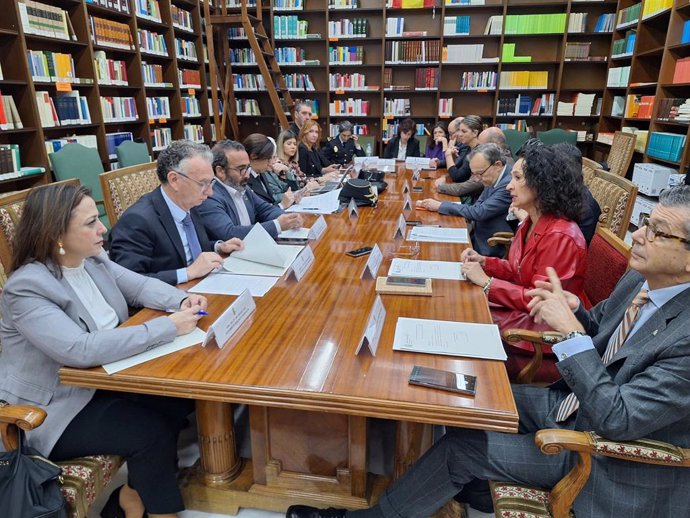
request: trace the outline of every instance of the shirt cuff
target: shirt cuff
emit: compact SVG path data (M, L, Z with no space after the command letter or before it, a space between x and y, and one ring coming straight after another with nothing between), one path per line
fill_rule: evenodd
M584 335L582 336L577 336L568 340L565 340L552 346L552 350L559 362L569 357L579 353L594 349L594 346L591 337Z
M214 252L218 254L221 254L220 245L224 242L220 240L219 240L214 243Z
M176 270L177 278L177 282L178 284L183 283L188 281L188 277L186 268L181 268Z
M277 218L273 220L273 224L274 223L278 234L280 234L282 231L281 225L280 224Z

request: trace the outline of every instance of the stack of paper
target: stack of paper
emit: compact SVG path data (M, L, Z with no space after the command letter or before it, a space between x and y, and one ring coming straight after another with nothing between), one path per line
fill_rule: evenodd
M391 263L388 273L388 277L406 277L436 279L459 280L464 280L464 276L461 271L462 263L456 262L413 260L394 258Z
M428 242L466 243L469 243L467 229L451 228L443 228L419 226L414 226L408 234L407 240L415 241Z
M224 262L224 269L231 273L241 275L254 275L280 277L285 273L299 253L304 247L300 245L278 245L263 227L257 223L247 235L244 240L244 250L232 253Z
M592 94L578 93L576 99L574 115L579 116L588 116L592 115L593 108L596 98L596 94Z
M194 293L232 295L239 295L246 289L248 289L252 297L262 297L274 286L279 277L258 276L248 275L233 275L222 270L209 275L187 292Z
M336 189L327 193L313 196L306 196L297 204L293 205L286 210L286 212L292 212L316 214L330 214L338 210L340 206L340 203L338 199L341 189Z

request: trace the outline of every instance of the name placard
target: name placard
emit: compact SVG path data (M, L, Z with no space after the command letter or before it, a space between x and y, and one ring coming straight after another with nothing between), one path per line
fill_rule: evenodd
M375 356L386 317L386 311L380 295L377 295L373 305L362 337L354 354L358 355L363 348L368 349L372 356Z
M223 313L210 327L202 344L205 347L214 336L219 348L223 348L227 342L237 330L252 313L256 309L256 305L248 289L245 289L242 293Z
M313 263L315 259L313 252L310 246L305 246L303 251L296 257L291 266L291 270L288 274L288 278L293 275L298 283Z
M405 180L403 187L403 194L406 194L410 192L411 190L411 188L408 180Z
M415 185L419 180L421 175L421 171L419 168L415 168L412 177L412 181Z
M308 238L311 240L317 240L323 235L327 228L327 224L323 215L321 215L313 224L309 231Z
M350 217L358 217L358 211L356 203L354 199L355 198L351 198L348 207L348 213Z
M419 157L407 157L405 163L406 167L410 169L431 169L435 168L431 165L431 158Z
M408 211L412 210L412 202L410 197L408 192L408 194L405 194L404 199L403 211Z
M377 244L375 244L370 254L364 269L360 275L360 279L363 279L367 274L371 278L375 280L383 258L383 254Z
M406 228L406 220L403 214L401 213L398 219L396 230L394 235L393 238L396 239L399 237L404 237Z

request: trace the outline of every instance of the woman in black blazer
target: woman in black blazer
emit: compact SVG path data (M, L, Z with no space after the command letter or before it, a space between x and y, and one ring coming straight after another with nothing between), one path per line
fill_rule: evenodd
M421 157L419 141L413 135L415 128L415 123L412 119L407 118L400 123L398 135L389 141L384 151L384 158L388 159L392 158L397 159L404 159L401 156L401 147L405 148L404 158L411 157Z
M298 139L300 143L298 151L299 157L299 166L302 172L308 177L317 179L320 183L334 175L330 175L338 170L338 164L331 164L323 155L319 148L319 144L321 136L321 129L317 122L313 120L307 120L303 126Z

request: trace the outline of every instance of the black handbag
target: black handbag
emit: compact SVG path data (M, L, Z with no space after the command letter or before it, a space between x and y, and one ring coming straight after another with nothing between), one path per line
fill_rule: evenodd
M18 448L10 452L0 452L0 517L15 518L67 518L68 514L66 502L59 485L62 469L24 444L23 432L19 429L18 440Z

